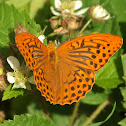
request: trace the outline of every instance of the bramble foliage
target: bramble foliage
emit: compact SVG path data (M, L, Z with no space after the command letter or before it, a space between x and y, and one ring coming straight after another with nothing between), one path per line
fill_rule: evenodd
M102 22L98 22L93 20L82 34L83 35L94 33L107 33L117 35L123 38L124 40L122 48L115 54L103 68L96 73L95 79L95 83L92 90L87 94L85 98L82 98L78 104L78 108L73 106L77 106L77 103L73 103L72 105L66 105L62 106L58 105L53 105L46 101L37 90L35 85L29 84L27 90L23 89L19 89L11 90L12 84L7 83L9 85L6 89L2 90L2 85L0 82L0 99L1 97L0 106L0 126L8 126L15 125L19 124L19 126L47 126L45 125L52 126L56 125L59 126L70 126L73 118L73 126L86 126L86 122L90 120L92 115L94 114L94 117L91 121L91 126L98 126L102 124L102 126L126 126L125 110L126 112L126 83L125 85L126 77L126 49L125 45L126 37L126 20L125 9L126 1L122 0L119 3L118 0L103 0L105 1L97 0L82 0L83 4L82 8L90 7L98 3L104 6L111 15L111 19L107 21ZM10 0L4 1L0 0L0 57L3 61L4 71L12 71L9 66L6 62L6 58L11 55L17 57L20 62L24 65L24 60L20 53L17 49L15 45L15 38L14 29L17 28L18 23L22 24L29 30L32 35L38 36L38 33L42 31L46 37L45 41L53 40L51 41L57 40L61 42L61 43L69 39L66 34L58 36L53 31L50 25L49 19L53 16L52 12L50 10L50 6L54 6L54 1L52 0L48 1L44 0L24 0L26 1L18 0ZM76 37L83 26L90 18L87 11L84 15L85 16L82 20L82 27L79 29L71 31L71 35ZM115 101L116 103L116 109L115 106ZM95 113L97 110L98 114Z

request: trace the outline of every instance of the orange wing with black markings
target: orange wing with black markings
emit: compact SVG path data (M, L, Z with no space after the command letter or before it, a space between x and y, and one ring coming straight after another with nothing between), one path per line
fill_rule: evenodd
M122 38L119 37L114 35L108 34L94 34L81 37L68 42L62 45L57 49L56 50L52 42L49 42L48 47L47 47L42 43L38 39L38 38L28 33L22 33L16 36L16 40L17 46L24 57L26 62L28 65L33 71L35 77L35 81L38 89L41 93L50 103L63 105L66 104L70 104L74 102L76 102L81 98L85 96L87 92L91 90L94 83L95 73L95 71L97 71L105 65L113 54L118 51L118 50L121 46L123 42Z

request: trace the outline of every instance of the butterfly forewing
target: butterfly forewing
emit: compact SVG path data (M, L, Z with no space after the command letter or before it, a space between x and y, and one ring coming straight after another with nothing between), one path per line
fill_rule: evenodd
M47 47L36 37L29 33L21 33L17 35L15 39L16 41L17 46L20 51L22 54L26 62L30 68L30 69L34 71L35 70L39 68L40 66L46 63L48 55Z
M122 43L122 38L120 38L120 37L108 34L91 34L93 35L89 35L78 38L68 42L64 44L57 49L58 53L59 61L60 71L62 74L62 78L64 78L62 84L62 88L63 88L61 92L63 92L61 98L62 96L62 101L63 105L65 103L69 104L76 101L82 97L84 97L87 92L91 89L94 83L95 71L96 71L103 67L108 61L111 56L121 47ZM65 70L65 65L67 68L67 70Z
M91 34L93 35L89 35L78 38L68 42L60 47L58 49L60 59L64 60L69 63L74 65L78 65L85 68L85 69L89 69L95 71L99 70L102 67L106 64L111 56L121 47L122 43L122 38L119 37L114 35L106 34Z

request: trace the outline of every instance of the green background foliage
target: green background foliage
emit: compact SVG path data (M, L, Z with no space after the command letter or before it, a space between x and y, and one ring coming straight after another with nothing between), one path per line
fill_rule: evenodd
M100 22L93 21L88 27L84 34L99 33L108 33L120 36L124 39L124 43L122 47L109 61L104 67L96 73L95 83L91 92L87 93L86 97L81 99L79 105L78 111L75 118L74 122L74 126L83 126L86 121L97 109L100 105L104 105L107 100L110 102L106 106L92 122L92 125L98 126L98 122L100 122L104 120L108 117L109 113L113 114L111 118L105 122L102 126L126 126L126 120L125 116L126 108L126 55L126 43L125 45L126 37L126 0L120 0L122 1L114 0L83 0L83 7L81 8L89 7L96 4L103 4L103 7L106 8L113 18L105 22ZM47 126L68 126L73 115L74 107L76 104L60 106L61 105L53 105L46 101L45 98L41 97L40 92L36 90L35 84L31 86L33 90L26 90L20 89L12 91L11 89L12 85L9 85L4 92L0 92L0 99L1 97L0 106L0 111L4 111L5 115L6 115L5 120L1 126L9 126L13 125L16 126L17 124L20 126ZM18 23L22 23L26 27L28 28L31 34L35 35L42 30L47 26L45 33L45 37L54 31L51 29L49 20L53 15L50 10L50 6L54 6L54 1L52 0L18 0L8 0L4 2L1 0L0 3L0 55L2 55L6 58L11 55L13 55L10 50L15 44L15 39L14 30L17 26ZM17 56L21 63L24 60L16 48L17 54L13 56ZM62 42L66 40L65 34L64 36L57 37ZM90 18L86 12L83 24ZM57 36L47 38L47 40L56 40ZM113 107L115 102L117 103L114 113L111 111ZM5 63L5 69L6 71L10 70L8 65L9 64ZM30 22L30 25L26 22Z

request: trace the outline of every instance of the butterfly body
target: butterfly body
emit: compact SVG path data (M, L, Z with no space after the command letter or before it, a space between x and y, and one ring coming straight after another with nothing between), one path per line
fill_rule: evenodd
M56 49L54 44L50 41L47 47L36 37L32 35L29 33L20 33L20 34L16 36L16 43L26 62L34 74L36 84L38 89L41 93L50 103L63 105L66 104L72 104L70 103L76 102L81 98L85 96L87 92L91 90L94 83L95 73L95 71L97 71L105 65L108 61L111 56L120 48L122 44L122 40L120 37L108 34L94 34L81 37L68 42L62 45L58 48Z

